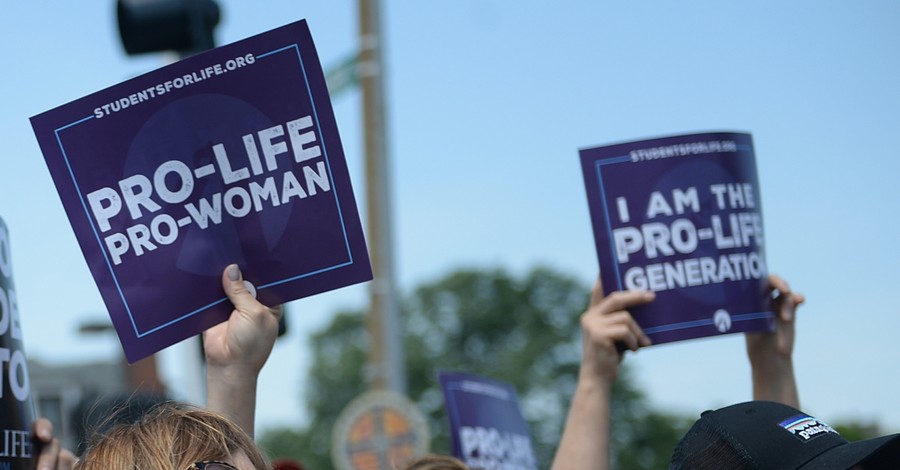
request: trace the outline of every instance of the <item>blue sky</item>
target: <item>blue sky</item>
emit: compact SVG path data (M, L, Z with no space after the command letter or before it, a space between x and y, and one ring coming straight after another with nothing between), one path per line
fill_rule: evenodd
M899 4L892 1L696 2L637 1L619 5L575 0L552 3L466 0L383 3L397 277L403 291L460 267L505 267L519 274L541 263L575 275L588 286L598 270L577 152L579 148L646 137L720 129L750 132L754 136L767 240L768 266L809 297L800 313L796 365L803 407L826 421L879 420L886 431L900 432L900 408L896 404L900 365L900 317L895 284L900 278L896 211L900 202L900 148L895 143L900 124ZM27 351L32 358L63 363L112 357L120 351L115 338L78 336L79 323L105 318L104 306L79 250L28 123L28 117L165 64L164 56L126 57L119 42L113 0L88 2L10 3L0 21L3 77L0 137L7 152L0 170L0 214L11 230L14 273ZM750 398L749 370L740 336L723 337L650 348L626 359L655 405L688 414ZM309 356L305 335L325 324L336 309L364 306L367 288L359 285L290 304L291 333L280 341L262 377L259 427L298 423L304 419L300 397ZM223 17L216 36L221 45L306 17L325 67L339 63L356 48L356 2L311 2L219 0ZM333 101L359 203L363 194L359 93L351 90ZM178 367L178 347L162 356L167 378L176 391L191 373Z

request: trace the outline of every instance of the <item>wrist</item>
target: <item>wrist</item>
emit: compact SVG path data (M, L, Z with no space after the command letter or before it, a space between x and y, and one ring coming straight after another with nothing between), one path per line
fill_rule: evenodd
M777 361L764 361L752 364L753 397L757 400L768 400L787 404L799 408L799 401L792 361L788 358Z
M252 437L254 433L255 412L258 378L256 373L248 372L246 367L234 366L218 366L212 365L207 367L206 382L206 408L212 411L225 416L233 421Z
M252 364L246 361L219 361L207 359L207 369L209 370L213 369L233 373L239 373L244 374L249 373L254 374L258 374L262 367L258 365Z
M748 355L752 370L769 373L777 373L783 371L789 371L793 369L793 363L791 355L782 355L774 353L769 353L767 354L758 354Z
M230 407L234 397L242 397L242 399L255 399L258 381L258 373L254 373L246 368L237 366L208 366L206 371L207 405L211 408Z
M587 372L583 367L579 373L578 381L576 387L576 393L581 392L588 395L597 395L610 396L615 377L610 377L606 375L593 372Z

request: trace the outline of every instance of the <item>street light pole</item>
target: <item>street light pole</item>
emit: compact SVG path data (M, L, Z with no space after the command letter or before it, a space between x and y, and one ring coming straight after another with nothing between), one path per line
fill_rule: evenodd
M385 115L383 51L380 30L380 9L378 0L359 0L359 29L360 51L358 66L358 74L362 95L367 208L367 217L369 250L373 272L373 280L370 284L370 310L368 318L368 330L370 335L369 368L370 387L376 389L386 389L399 393L405 393L406 383L402 334L394 280L388 162L387 153L387 128Z

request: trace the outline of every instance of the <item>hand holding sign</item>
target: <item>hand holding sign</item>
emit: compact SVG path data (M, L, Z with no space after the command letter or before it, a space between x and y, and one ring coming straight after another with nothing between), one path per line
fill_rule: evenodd
M71 470L74 466L77 459L73 453L67 449L62 448L59 439L53 436L53 427L51 422L43 417L35 421L33 428L34 440L36 444L37 454L37 459L36 468L42 470Z
M779 276L772 274L769 278L769 287L774 296L772 300L772 310L776 313L775 332L754 332L745 334L747 351L752 368L754 392L754 399L775 401L799 408L799 398L793 371L792 355L794 346L796 310L805 300L804 295L792 291L788 283Z
M279 320L283 313L283 307L279 306L268 308L255 299L248 290L238 266L232 263L225 270L222 277L223 288L234 309L227 321L214 326L204 332L204 348L208 364L215 367L238 367L246 370L240 371L254 376L259 373L271 352L277 333Z
M616 291L607 296L603 296L602 281L598 278L592 291L591 304L586 312L581 317L583 357L579 376L579 380L597 382L606 387L611 387L618 373L618 366L622 358L622 351L626 349L635 351L652 343L626 309L650 303L655 299L655 293L648 291Z
M238 266L232 263L224 271L222 277L223 288L234 309L227 321L214 326L204 332L204 349L207 360L207 407L229 417L243 428L250 436L254 435L255 406L247 406L256 402L256 389L258 376L273 348L277 335L279 318L283 315L283 307L268 308L255 299L247 289Z
M609 469L609 441L610 399L612 390L625 349L635 351L652 343L629 313L628 309L653 302L656 296L652 291L616 291L605 297L599 277L594 286L589 307L581 317L583 355L577 385L557 452L553 462L552 470L562 470L586 468Z

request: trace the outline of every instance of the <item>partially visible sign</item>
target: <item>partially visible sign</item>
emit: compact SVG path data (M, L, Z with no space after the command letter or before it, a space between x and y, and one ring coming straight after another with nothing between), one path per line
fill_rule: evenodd
M774 324L766 293L768 271L766 266L762 209L751 135L743 133L706 133L668 137L585 149L580 153L604 291L607 295L613 291L632 289L656 291L656 300L650 304L632 309L631 313L655 344L719 334L771 329Z
M510 384L474 375L461 373L441 373L439 377L445 397L445 405L449 421L454 455L471 467L489 470L533 470L537 468L529 428L522 413L517 393Z
M334 98L359 84L359 54L355 53L346 58L333 68L326 72L326 81L330 95Z
M31 431L35 417L34 407L30 387L30 382L24 350L17 298L12 275L12 265L8 227L0 217L0 362L2 369L0 392L0 432L3 438L0 448L0 468L14 470L30 470L34 468L32 457L36 451L32 439Z
M376 390L365 393L353 400L340 414L333 429L332 442L332 461L338 470L395 470L426 454L429 447L429 436L426 418L412 402L404 396L385 390Z
M352 188L322 69L305 20L199 54L33 117L32 124L49 169L82 250L100 290L130 363L226 320L231 310L219 280L226 265L238 262L246 280L253 283L262 303L273 305L371 279L371 271Z

